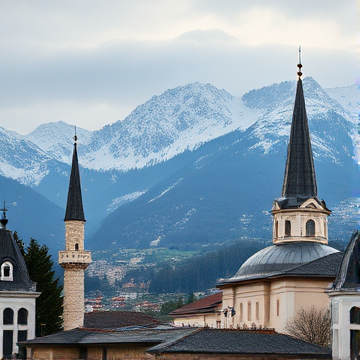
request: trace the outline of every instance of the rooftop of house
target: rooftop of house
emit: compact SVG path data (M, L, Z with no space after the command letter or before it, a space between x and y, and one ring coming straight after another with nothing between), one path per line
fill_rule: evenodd
M172 316L177 316L202 313L213 313L222 302L222 292L218 292L214 294L193 302L193 303L184 306L175 310L168 315Z
M331 358L331 354L330 349L326 349L319 346L302 341L286 335L277 333L273 330L241 330L219 329L201 328L186 335L171 343L163 343L151 348L148 352L157 354L166 353L179 353L234 354L247 354L292 355L303 356L307 358L318 357Z
M103 329L114 329L126 327L131 326L135 326L154 327L160 324L160 321L148 315L137 312L123 311L96 311L92 312L85 313L84 320L84 328Z
M1 227L0 232L0 265L2 268L2 277L0 281L0 291L32 292L36 292L36 283L31 281L24 259L17 244L14 239L11 231ZM5 276L5 271L2 266L9 266L8 276Z
M94 346L129 344L133 346L149 346L146 352L157 355L166 353L189 354L232 354L281 356L283 358L294 356L302 356L308 359L315 358L332 359L330 350L291 337L287 335L277 333L273 330L240 330L200 328L160 326L152 329L137 328L125 328L117 330L91 329L79 328L21 342L21 344L28 347L45 346L83 346L90 345Z

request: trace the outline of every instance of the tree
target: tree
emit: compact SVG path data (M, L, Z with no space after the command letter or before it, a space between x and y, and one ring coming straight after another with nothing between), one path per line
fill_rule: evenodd
M51 255L48 254L48 247L45 245L40 246L36 239L31 239L29 244L24 250L24 257L31 280L37 283L37 291L42 293L36 300L36 336L43 336L62 330L63 297L62 299L62 287L59 283L59 279L54 279L53 261L51 259Z
M329 347L331 343L331 319L330 310L327 308L318 309L314 306L307 308L301 308L296 314L294 318L287 322L285 329L288 333L290 335L298 339L319 345L323 347Z

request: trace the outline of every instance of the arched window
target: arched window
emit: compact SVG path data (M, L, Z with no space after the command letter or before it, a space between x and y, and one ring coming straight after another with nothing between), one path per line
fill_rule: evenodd
M3 281L13 281L13 267L11 263L12 262L6 261L1 266L1 276L0 280Z
M350 323L353 324L360 324L360 308L358 307L352 307L350 311Z
M311 219L306 222L306 236L315 236L315 222Z
M252 315L251 311L252 313L251 307L251 303L249 300L248 305L248 311L247 315L248 321L251 321L252 319Z
M275 238L278 238L278 222L276 219L275 224Z
M27 325L28 321L28 310L24 308L20 308L18 312L18 324L21 325Z
M11 308L5 308L3 312L3 324L6 325L11 325L13 324L14 312Z
M285 236L291 236L291 221L289 220L285 220Z
M79 245L77 242L75 245L75 251L78 251L79 249Z

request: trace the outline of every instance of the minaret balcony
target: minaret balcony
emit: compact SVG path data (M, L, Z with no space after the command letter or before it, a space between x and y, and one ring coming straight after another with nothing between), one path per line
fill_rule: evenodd
M59 262L60 264L69 263L78 263L89 264L92 262L91 257L91 252L89 251L75 250L69 250L65 251L59 251Z

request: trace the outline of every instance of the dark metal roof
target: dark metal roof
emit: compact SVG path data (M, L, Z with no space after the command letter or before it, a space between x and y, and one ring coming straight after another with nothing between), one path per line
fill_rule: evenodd
M331 359L331 354L330 349L326 349L291 337L287 335L276 333L275 331L263 330L240 330L218 329L202 328L195 332L181 338L177 341L170 344L161 344L152 348L147 352L156 354L167 353L218 354L233 354L276 355L282 356L291 355L303 356L307 358L324 358Z
M302 81L299 77L297 84L296 96L295 101L291 128L290 141L288 148L287 159L282 193L282 197L288 198L300 196L311 198L317 196L317 188L314 164L307 118L305 105L305 101L303 93Z
M36 283L32 282L29 275L24 259L17 244L14 239L10 230L0 229L0 266L5 262L11 262L13 269L13 281L0 281L0 291L15 291L36 292Z
M85 313L84 318L84 328L109 329L113 329L136 325L141 326L153 327L158 325L162 322L148 315L137 312L125 311L95 311L93 312Z
M219 282L219 284L260 278L266 278L278 275L291 274L287 271L297 267L308 264L314 261L338 252L339 251L329 246L313 242L304 242L295 242L273 245L261 250L249 258L240 268L233 278L227 279ZM324 276L328 276L329 272L335 277L336 273L336 269L331 273L332 270L325 266L328 263L324 261L324 268L313 264L308 270L313 271L316 267L318 271L311 275Z
M68 194L66 210L65 216L64 220L74 220L85 221L84 213L83 209L81 189L80 177L78 161L77 152L77 145L78 144L74 143L74 148L72 162Z
M95 329L77 328L72 330L64 331L58 333L21 342L21 344L31 347L31 346L44 345L79 345L114 344L144 343L151 344L150 346L164 342L173 341L197 330L193 328L184 328L166 327L168 328L148 329L125 329L115 331L99 329Z
M360 291L360 270L359 272L360 264L360 231L354 232L346 249L341 260L337 275L331 290L336 291Z

